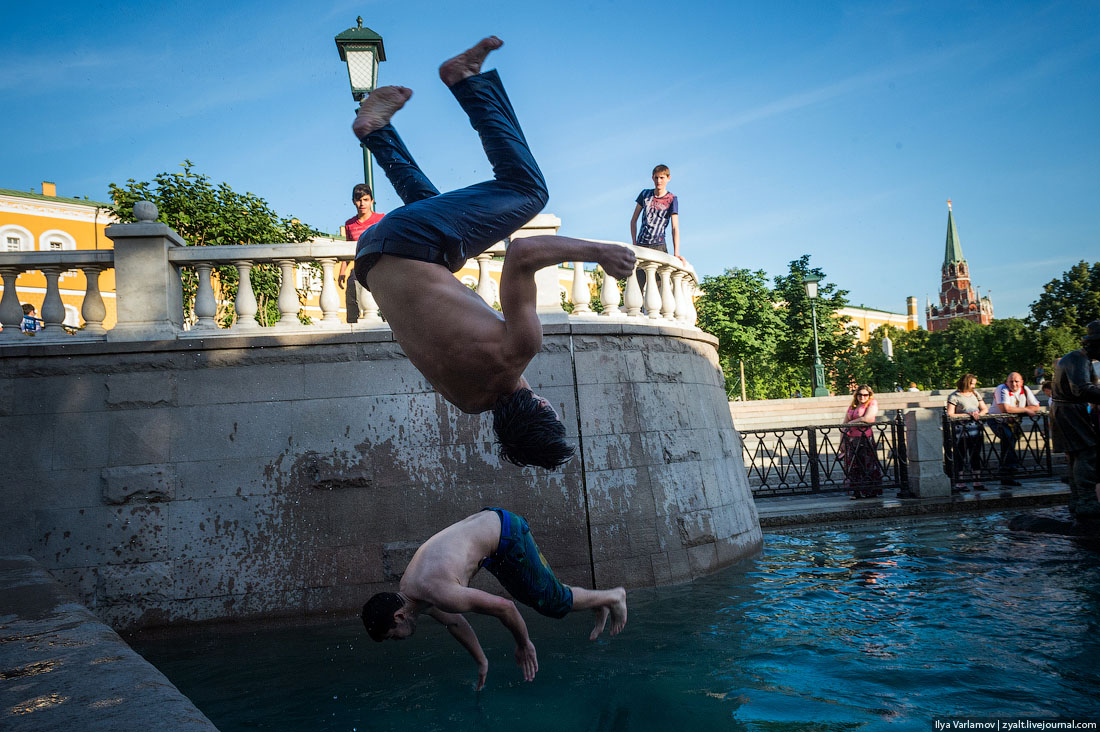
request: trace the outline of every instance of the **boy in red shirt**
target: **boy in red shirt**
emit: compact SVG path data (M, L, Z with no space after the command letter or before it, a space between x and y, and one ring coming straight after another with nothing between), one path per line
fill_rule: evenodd
M346 221L344 225L347 241L358 241L361 234L383 218L384 214L373 212L374 201L371 188L365 184L357 184L352 190L352 200L357 210L357 214ZM338 285L346 288L345 299L348 323L358 322L360 311L360 303L364 296L358 291L363 289L354 276L354 269L350 278L347 272L350 262L341 261L338 273Z

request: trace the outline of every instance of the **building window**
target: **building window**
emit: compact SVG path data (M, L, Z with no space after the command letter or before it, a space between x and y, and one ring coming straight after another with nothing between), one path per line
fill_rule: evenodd
M50 230L43 233L39 236L39 249L43 251L58 251L77 250L76 242L73 236L62 230Z
M9 252L30 251L34 251L34 236L26 229L18 225L11 224L0 226L0 241L3 242L4 250Z

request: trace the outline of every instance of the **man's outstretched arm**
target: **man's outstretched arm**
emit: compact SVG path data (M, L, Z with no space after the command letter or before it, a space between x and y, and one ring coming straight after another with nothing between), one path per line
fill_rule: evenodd
M636 259L633 251L621 245L595 242L554 235L541 235L514 240L509 246L502 271L500 295L507 333L506 354L529 360L541 347L542 329L536 311L537 294L534 276L539 269L565 262L598 262L608 274L617 279L625 278L633 272Z
M532 681L538 669L536 651L530 640L526 625L513 601L473 588L457 585L441 591L432 592L431 602L438 608L453 613L474 612L495 617L511 632L516 643L515 660L522 670L526 681Z
M478 666L478 678L476 690L481 691L485 684L488 667L488 662L475 632L472 627L462 614L445 612L433 606L426 613L445 626L448 631L467 651L474 659Z

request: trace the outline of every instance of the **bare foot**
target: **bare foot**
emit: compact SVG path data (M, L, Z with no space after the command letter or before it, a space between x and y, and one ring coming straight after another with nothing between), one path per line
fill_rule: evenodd
M470 49L446 61L440 66L439 73L441 80L449 87L468 77L478 74L485 59L490 52L499 48L504 44L497 36L490 36L483 39Z
M603 631L610 611L604 607L594 608L596 619L594 627L589 637L589 641L595 641Z
M396 86L384 86L374 90L362 102L352 126L353 132L357 138L361 138L387 125L395 112L402 108L412 95L412 90L404 87Z
M618 597L614 605L610 608L611 622L610 635L613 637L622 631L626 624L627 620L627 616L626 593L624 588L619 587L612 590L617 593Z

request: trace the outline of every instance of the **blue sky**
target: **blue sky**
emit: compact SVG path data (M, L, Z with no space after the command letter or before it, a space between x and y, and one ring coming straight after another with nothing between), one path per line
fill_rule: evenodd
M386 40L379 82L409 85L416 94L394 121L423 168L443 191L490 176L475 135L435 74L439 62L492 32L506 41L490 62L499 69L552 191L547 211L563 218L562 234L625 241L634 200L656 163L668 164L680 203L683 252L702 276L738 266L780 274L804 252L859 304L903 313L906 295L936 296L944 245L947 198L952 198L959 236L977 286L992 294L997 317L1023 316L1044 285L1081 259L1100 260L1100 2L1086 2L644 2L562 0L556 3L419 1L216 3L198 0L137 8L116 3L21 3L6 10L0 37L0 133L0 187L28 190L50 179L62 195L106 200L108 183L147 179L190 158L205 175L265 197L275 210L332 232L352 213L349 188L363 176L360 151L349 129L355 106L332 38L360 16ZM378 209L387 212L400 202L379 175Z

